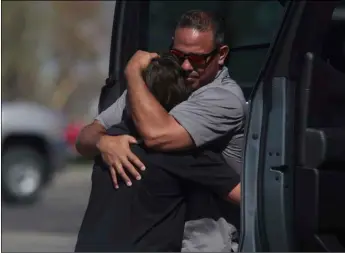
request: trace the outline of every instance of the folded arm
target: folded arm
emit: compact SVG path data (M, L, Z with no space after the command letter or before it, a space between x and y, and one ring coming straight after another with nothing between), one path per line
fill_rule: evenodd
M243 126L244 115L243 106L238 98L232 93L225 89L218 87L213 87L199 91L189 99L176 106L168 113L158 102L149 91L140 75L132 73L127 75L128 87L128 99L131 106L132 117L136 126L146 145L150 148L162 151L181 150L202 145L223 136L232 131Z
M139 133L147 147L159 150L172 150L189 148L194 146L193 140L187 131L175 120L173 116L168 113L155 98L149 90L143 80L141 74L133 72L127 75L128 87L128 97L131 108L132 117Z

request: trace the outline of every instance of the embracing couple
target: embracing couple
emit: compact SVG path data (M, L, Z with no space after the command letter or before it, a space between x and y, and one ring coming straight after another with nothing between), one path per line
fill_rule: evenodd
M88 206L79 233L75 251L81 252L108 251L206 251L211 252L236 251L237 236L236 232L239 228L240 172L242 161L242 147L244 139L245 101L242 91L235 81L230 78L228 69L223 65L230 49L224 43L224 26L215 16L208 12L196 10L187 12L181 16L177 23L169 52L160 55L142 51L136 52L126 66L127 89L114 104L97 116L94 122L84 127L79 136L77 149L83 156L96 157L92 175L92 187Z

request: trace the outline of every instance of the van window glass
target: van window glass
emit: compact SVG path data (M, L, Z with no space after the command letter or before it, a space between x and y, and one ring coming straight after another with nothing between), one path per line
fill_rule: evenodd
M343 1L333 12L332 22L330 23L328 31L324 37L323 49L321 55L322 60L321 63L314 62L317 69L313 72L314 77L311 90L308 127L345 127L345 105L344 101L345 93L345 5L345 1Z
M322 56L325 61L331 65L336 69L344 73L345 73L345 0L333 11L332 21L329 28L327 35L324 42Z
M225 39L231 50L228 61L228 65L231 76L243 87L246 96L249 93L258 76L260 70L265 58L269 45L273 40L276 32L280 25L284 10L283 6L277 1L163 1L150 1L149 11L148 50L161 52L167 50L170 44L174 29L175 23L181 14L188 10L195 9L199 9L212 11L220 15L225 18L226 30ZM251 45L260 45L267 44L263 47L259 48L241 49L241 47Z

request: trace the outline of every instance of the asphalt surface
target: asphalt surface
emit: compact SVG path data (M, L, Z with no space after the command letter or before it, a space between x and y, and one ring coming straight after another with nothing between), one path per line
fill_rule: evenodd
M57 176L52 184L44 192L41 199L35 204L28 206L10 206L2 203L2 240L1 244L2 252L73 252L78 230L86 207L90 191L91 183L91 165L70 165L66 170Z

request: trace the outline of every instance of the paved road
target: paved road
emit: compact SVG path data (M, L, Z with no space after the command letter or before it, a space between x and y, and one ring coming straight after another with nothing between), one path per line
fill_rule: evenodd
M37 204L30 206L10 206L2 205L2 252L73 252L77 233L85 210L89 195L91 183L90 179L91 165L70 165L67 170L58 176L53 183L44 193L41 200Z

